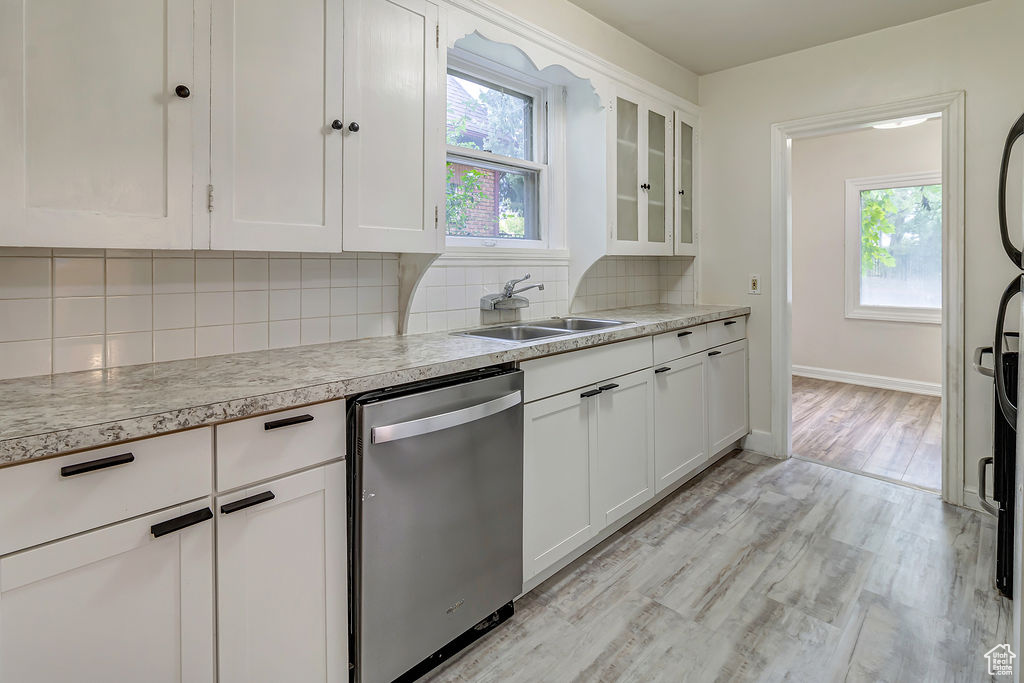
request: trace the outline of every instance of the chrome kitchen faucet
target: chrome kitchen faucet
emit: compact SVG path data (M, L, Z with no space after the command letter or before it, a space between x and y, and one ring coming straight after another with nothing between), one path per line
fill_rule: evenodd
M514 287L521 282L529 280L531 276L528 272L524 277L506 282L502 292L485 295L480 300L480 310L520 309L529 306L530 302L526 297L516 295L533 288L543 291L545 287L543 282L518 289Z

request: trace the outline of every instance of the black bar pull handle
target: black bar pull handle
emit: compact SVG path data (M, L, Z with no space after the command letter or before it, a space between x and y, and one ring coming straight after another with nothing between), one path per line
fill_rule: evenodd
M727 326L737 324L738 321L736 320L728 320L724 322L724 325Z
M268 490L221 506L220 510L222 514L229 514L272 500L276 497L273 492Z
M611 390L619 387L620 385L616 383L610 383L597 388L601 391Z
M1011 427L1015 428L1017 424L1017 408L1008 397L1003 362L1004 356L1003 341L1005 318L1010 300L1022 291L1022 280L1024 276L1017 276L1009 284L1002 294L997 310L995 337L993 345L993 370L995 377L996 399L1003 415Z
M721 354L721 351L716 351L710 351L708 354L709 357L714 356Z
M592 390L586 391L580 394L581 398L587 398L599 395L603 391L600 389L596 389Z
M270 430L313 421L314 417L308 413L301 415L265 422L264 426L265 430Z
M62 477L69 477L110 467L133 462L135 458L132 452L122 454L62 467L60 473Z
M653 373L658 374L669 371L671 368L667 366L666 366L655 369Z
M169 534L213 518L213 511L208 507L151 526L151 534L156 538Z
M686 330L685 331L679 332L676 337L683 337L688 336L692 334L692 331Z
M1005 252L1018 268L1022 268L1022 252L1014 246L1009 236L1006 201L1006 192L1010 158L1012 148L1017 140L1024 135L1024 114L1011 127L1004 145L999 176L998 195L998 215L1000 235Z

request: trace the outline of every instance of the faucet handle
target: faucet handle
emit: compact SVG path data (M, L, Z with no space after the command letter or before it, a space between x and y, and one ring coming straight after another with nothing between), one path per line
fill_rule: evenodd
M511 280L505 283L504 288L504 292L506 297L512 297L514 288L517 284L531 278L531 273L526 273L522 278L516 279Z

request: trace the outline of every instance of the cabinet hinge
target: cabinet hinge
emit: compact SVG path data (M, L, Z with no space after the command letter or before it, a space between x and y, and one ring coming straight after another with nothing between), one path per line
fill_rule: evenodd
M435 26L436 47L439 48L440 40L440 31L439 24Z
M437 205L435 205L434 219L435 225L435 230L437 230L439 226L439 210Z
M208 212L212 213L214 206L214 188L212 184L207 185L207 204Z

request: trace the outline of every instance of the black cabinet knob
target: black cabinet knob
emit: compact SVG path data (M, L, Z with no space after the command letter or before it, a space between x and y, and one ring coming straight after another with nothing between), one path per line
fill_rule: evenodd
M335 119L331 124L331 128L335 130L341 130L343 127L343 123L341 120Z
M175 94L180 98L184 99L190 97L190 89L186 86L182 84L178 84L175 89Z
M685 190L679 190L678 194L682 196L683 195L685 195Z
M351 121L348 127L348 130L352 132L356 132L358 131L360 127L358 123L353 121L352 123Z

